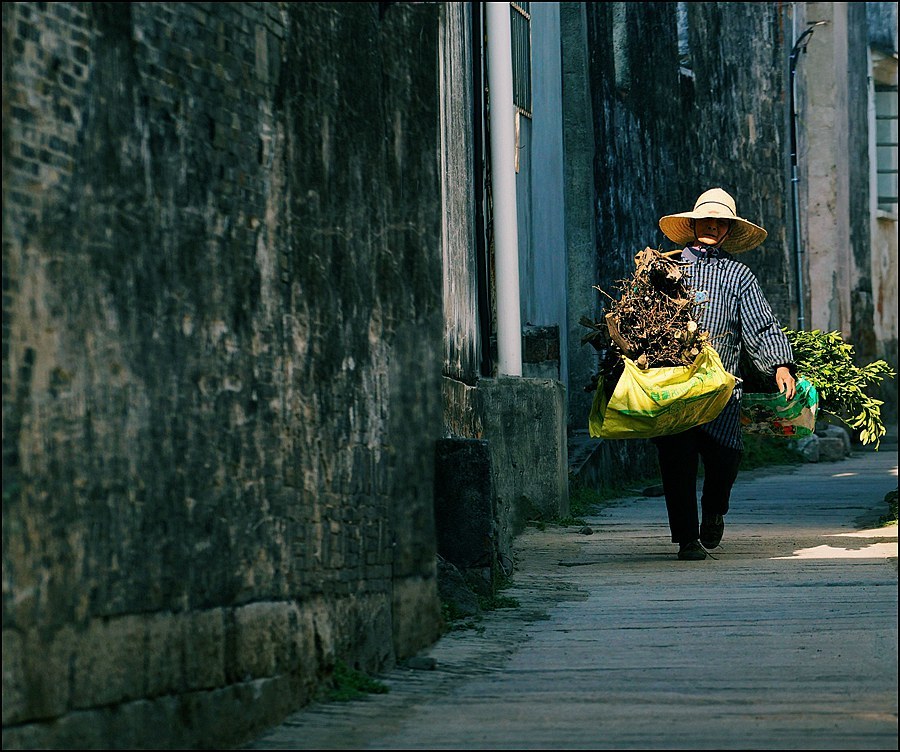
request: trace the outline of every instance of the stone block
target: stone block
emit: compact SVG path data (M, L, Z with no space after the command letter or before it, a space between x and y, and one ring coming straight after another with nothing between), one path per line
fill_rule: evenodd
M222 686L225 682L225 612L222 608L189 613L189 621L184 634L184 672L185 685L188 690L206 689Z
M819 453L819 461L827 462L838 461L844 459L846 455L845 446L840 436L827 436L823 437L818 437Z
M440 636L441 608L437 590L437 576L428 578L420 577L409 577L394 581L392 590L393 628L393 660L402 660L411 656L434 643Z
M118 749L192 749L203 736L197 735L197 729L181 722L179 698L173 694L163 697L126 703L108 709L103 720L106 726L109 739L114 740Z
M11 646L7 646L7 629L3 636L4 709L3 714L4 724L58 716L68 710L70 699L70 685L69 680L70 666L76 647L76 636L72 627L65 627L49 635L33 630L27 633L24 639L17 640L11 632ZM9 685L12 695L12 706L8 716L6 691ZM7 651L10 647L9 663Z
M799 439L789 444L790 448L800 456L805 462L818 462L820 457L819 444L820 438L814 434Z
M71 703L75 708L87 708L112 704L139 698L143 695L146 621L143 615L131 615L118 618L93 620L84 632L79 634L74 655L74 676Z
M26 716L27 702L26 679L24 655L24 641L19 631L3 629L2 634L2 715L4 724L17 722Z
M851 451L851 441L850 436L847 430L841 426L830 424L820 424L816 429L815 434L821 438L830 438L839 440L842 446L843 456L848 456Z
M461 570L479 566L490 566L496 558L495 511L490 452L486 440L449 438L436 441L435 458L435 520L438 554Z
M297 672L304 686L311 687L313 683L313 678L318 674L318 667L315 635L314 616L310 609L299 604L293 604L291 609L292 631L292 650L296 658L296 664Z
M288 604L279 602L262 602L241 607L234 612L234 652L231 658L230 672L238 682L273 676L288 668L293 643L291 609Z
M489 442L499 525L498 536L501 554L508 555L513 537L522 531L529 518L549 520L565 517L569 513L567 439L566 434L565 387L557 380L501 377L481 380L478 387L479 407L484 427L484 438Z
M151 697L180 691L183 683L183 663L185 628L189 618L184 614L173 614L168 612L148 617L146 655L147 662L145 695Z
M32 723L15 726L13 725L8 726L4 725L2 732L2 750L34 750L54 748L54 739L52 726L48 724ZM7 719L4 715L4 724Z
M464 617L473 616L481 612L481 608L476 594L469 586L465 579L458 569L450 562L440 557L437 568L438 584L439 595L442 602L448 604L453 614Z
M45 725L52 733L47 737L52 739L52 749L86 750L93 749L109 749L114 747L109 738L108 729L108 711L103 709L69 712Z
M230 686L214 692L201 694L196 699L202 703L203 712L197 715L197 725L207 730L203 737L217 748L224 749L234 744L236 740L250 739L254 733L258 733L280 721L296 709L298 705L294 682L286 675L256 680L249 683Z

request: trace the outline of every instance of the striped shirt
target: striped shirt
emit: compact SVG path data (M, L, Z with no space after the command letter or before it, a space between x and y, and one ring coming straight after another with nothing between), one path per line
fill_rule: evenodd
M743 387L739 366L742 346L753 365L762 373L774 376L777 366L794 364L791 346L763 293L756 277L749 268L719 248L687 247L682 251L681 260L689 264L682 268L685 284L695 291L695 313L701 331L709 331L710 344L720 356L723 365L737 380L731 399L718 417L699 427L721 444L736 449L744 448L740 420L740 403Z

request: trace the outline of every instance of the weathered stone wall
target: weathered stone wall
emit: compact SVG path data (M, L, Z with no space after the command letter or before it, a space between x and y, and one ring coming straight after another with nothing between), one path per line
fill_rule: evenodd
M490 461L494 499L495 524L492 543L499 557L495 568L512 573L513 542L529 521L558 519L569 515L565 413L565 388L556 378L501 377L481 380L475 388L445 377L443 384L445 402L453 407L445 415L445 433L452 438L485 441ZM467 487L471 477L457 475L455 483L441 490L442 496L450 495L464 501L470 497L473 504L482 505L481 486ZM458 536L460 531L450 530L449 535ZM481 514L474 505L471 515Z
M339 661L376 671L434 641L439 629L432 492L434 441L441 432L441 269L436 6L375 3L8 3L3 5L3 747L227 746L306 701Z
M739 214L765 228L769 235L761 246L738 257L755 273L776 315L784 326L796 325L796 291L791 240L788 145L786 138L789 115L787 60L791 44L784 3L687 3L691 61L694 74L691 97L683 99L681 115L684 123L696 123L696 129L685 127L689 147L682 152L695 188L685 207L692 207L694 198L707 186L717 182L735 197Z
M869 254L861 254L860 264L866 264L869 287L863 287L863 291L870 294L869 305L873 322L873 334L869 343L874 342L874 349L863 350L860 354L863 361L868 363L874 357L884 359L898 373L898 367L898 226L896 218L878 217L872 222L870 213L869 233L857 232L859 243L855 248L869 250ZM868 42L882 54L893 53L895 60L898 49L898 6L892 2L866 2L865 9L867 22ZM873 395L884 401L881 412L887 424L890 420L896 425L898 414L898 382L895 378L884 381ZM850 73L853 77L856 97L860 97L875 83L868 80L871 74L867 59L863 59L863 50L857 50ZM865 190L871 204L877 204L877 197L869 195L868 184ZM852 16L858 21L860 8L851 7ZM860 320L859 325L864 328L868 322ZM896 62L893 81L896 86ZM872 168L870 163L866 163L869 172Z
M657 222L662 215L691 209L697 196L709 187L722 187L735 197L739 214L765 227L770 234L762 247L739 258L756 273L777 315L785 325L792 325L792 275L788 245L789 197L786 188L784 65L786 58L782 10L774 3L687 3L687 26L690 57L686 73L680 71L676 3L592 3L587 5L592 102L595 121L595 172L599 284L609 292L614 282L632 274L634 253L648 245L668 249L675 246L660 233Z
M850 29L849 17L852 4L826 2L806 4L808 21L822 21L803 56L803 88L808 96L801 111L805 144L801 149L800 180L805 191L803 211L805 222L804 249L808 260L809 284L809 327L826 331L838 331L848 338L851 334L854 302L852 292L857 286L857 271L852 245L854 224L850 215L850 195L853 176L860 173L847 165L846 155L850 152L851 123L849 117L851 86L848 74L851 63L847 40ZM857 157L867 163L867 149Z
M870 84L869 43L884 44L892 27L894 35L886 49L896 50L896 3L851 3L847 5L848 23L848 153L860 157L848 160L849 184L849 235L853 261L849 342L853 343L857 361L863 366L881 358L897 372L897 220L873 219L871 207L878 199L870 193L870 179L873 169L869 147L870 134L868 113ZM866 390L874 397L883 401L881 413L885 423L897 422L897 379L888 379ZM866 21L868 12L877 20L873 29Z
M866 18L866 4L852 3L847 5L848 58L847 65L848 153L861 155L861 159L848 161L848 216L850 249L852 253L854 274L852 278L850 314L850 338L859 354L870 359L879 351L874 328L874 307L871 258L872 254L869 184L871 166L869 158L868 85L869 68L868 57L868 32Z
M586 330L580 322L583 316L596 316L599 300L593 285L598 282L594 211L594 130L590 90L586 3L560 3L562 114L563 122L564 190L567 278L567 291L566 344L561 356L568 361L567 403L568 411L567 419L569 431L586 432L593 394L586 390L597 370L598 360L595 348L580 344Z
M662 237L656 224L659 216L694 200L694 180L681 174L683 150L687 147L680 119L676 32L673 9L666 3L588 3L587 8L587 37L591 102L594 120L594 179L598 285L612 294L614 283L632 273L634 254L648 245L656 247ZM597 292L598 306L605 299Z
M478 285L477 223L475 206L476 186L475 161L476 124L473 116L475 95L481 95L480 87L473 86L473 65L480 65L480 51L473 51L472 8L469 3L447 3L443 5L444 20L441 26L441 173L443 204L442 221L444 328L444 375L471 385L477 382L481 372L482 343L481 318Z
M805 96L801 104L801 153L805 158L800 165L801 208L809 273L809 316L806 328L840 332L854 348L855 359L861 366L881 358L897 369L896 309L897 222L879 215L871 181L875 167L870 150L869 98L874 84L870 67L869 43L886 53L896 48L896 4L805 3L806 21L826 21L825 25L818 27L803 57L799 76ZM882 416L886 423L897 422L897 381L888 379L867 389L868 394L883 401Z

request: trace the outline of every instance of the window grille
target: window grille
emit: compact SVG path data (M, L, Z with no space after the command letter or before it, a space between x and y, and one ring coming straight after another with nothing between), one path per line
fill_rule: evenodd
M877 203L879 210L896 214L898 203L898 86L875 84L875 130Z
M531 25L530 2L510 2L511 40L512 51L513 97L515 107L519 113L532 118L531 38Z

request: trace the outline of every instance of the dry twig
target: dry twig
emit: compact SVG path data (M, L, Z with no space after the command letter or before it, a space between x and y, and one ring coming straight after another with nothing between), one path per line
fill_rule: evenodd
M673 258L679 251L665 253L648 247L635 255L635 271L631 279L621 280L615 285L620 293L618 300L599 287L593 286L610 300L603 321L594 321L582 316L581 323L592 330L582 338L582 344L589 343L602 353L601 368L605 378L617 378L616 372L622 355L627 356L643 369L655 367L691 365L709 339L709 333L700 331L696 318L698 313L693 290L685 282L682 270L684 263Z

